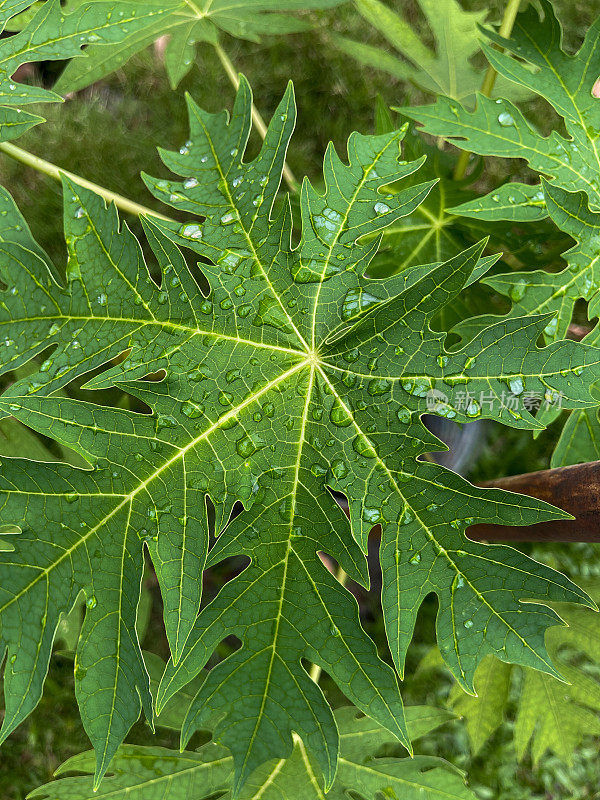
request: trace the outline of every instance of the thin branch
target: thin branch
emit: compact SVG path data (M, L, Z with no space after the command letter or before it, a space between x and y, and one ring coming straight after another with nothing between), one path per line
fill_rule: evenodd
M60 182L62 174L71 179L80 185L91 190L108 201L113 202L120 210L137 216L142 214L155 216L166 221L175 221L170 218L152 209L137 203L117 193L111 191L78 175L60 167L8 142L0 143L0 150L16 160Z
M503 489L528 495L552 504L571 514L575 518L558 520L520 527L480 524L468 528L468 537L476 540L499 541L600 542L600 460L576 465L534 472L502 478L481 484L485 487Z

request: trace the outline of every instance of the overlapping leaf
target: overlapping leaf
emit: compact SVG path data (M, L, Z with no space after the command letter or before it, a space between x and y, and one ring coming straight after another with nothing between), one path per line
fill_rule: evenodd
M308 26L305 21L286 12L335 6L344 0L234 0L170 0L154 0L157 9L161 10L161 20L148 19L145 25L134 30L119 44L112 46L91 45L88 49L85 63L74 61L68 65L56 85L56 92L65 93L82 89L119 68L132 56L165 35L169 36L165 53L165 64L171 85L175 88L192 67L197 43L217 44L221 32L240 38L258 42L262 36L284 34L305 30ZM68 7L77 8L87 0L69 0ZM135 8L141 0L134 0L129 6ZM91 7L100 0L92 0Z
M472 103L481 84L482 72L471 65L471 60L480 50L481 26L487 15L487 11L469 11L462 9L457 0L417 0L435 40L434 49L425 43L406 19L379 0L354 0L357 9L367 22L379 31L403 58L390 54L387 50L336 35L333 40L338 47L364 65L385 71L402 81L411 81L427 92L450 97L468 104ZM528 96L529 92L501 78L495 93L518 100Z
M571 763L573 754L586 735L600 735L600 685L598 678L600 659L600 621L597 613L579 608L568 607L560 610L569 627L550 628L547 635L548 647L568 684L529 669L525 669L519 694L514 733L517 756L522 759L531 741L533 761L537 762L549 749L567 763ZM502 722L509 699L511 668L489 656L478 668L475 681L478 697L467 697L458 686L452 692L451 701L455 711L465 717L473 750L477 752ZM598 586L591 588L592 595L598 597Z
M532 169L546 177L539 185L508 183L484 197L459 205L453 212L482 220L508 220L526 222L548 215L561 230L576 239L579 245L566 254L568 267L559 271L511 272L488 280L489 285L511 300L511 316L552 311L555 315L543 333L551 340L565 337L577 300L588 301L588 318L597 316L599 275L595 209L600 205L600 104L598 85L600 62L597 45L600 28L600 19L591 27L579 51L571 56L562 49L562 31L550 3L542 0L543 19L530 7L518 16L511 40L505 40L493 34L489 37L508 51L503 54L486 45L485 50L490 62L502 75L534 91L549 102L564 120L567 137L555 131L545 138L514 105L504 100L492 101L480 96L476 111L469 112L451 100L441 99L433 106L415 110L404 109L405 113L423 123L428 132L446 137L458 146L481 154L525 158ZM570 416L553 458L554 466L597 457L596 443L600 438L596 411L583 411ZM463 332L467 337L494 320L486 316L471 320ZM594 332L587 341L595 343L597 336Z
M512 259L529 266L538 262L547 263L548 251L547 242L554 230L551 222L544 220L529 226L527 238L504 222L489 222L454 214L453 207L466 204L477 197L468 186L472 178L457 182L453 174L456 162L452 155L428 144L412 130L408 128L403 143L404 159L413 160L426 156L426 162L418 172L404 180L417 182L425 178L438 181L429 194L414 212L398 220L383 231L383 238L378 252L369 266L370 277L386 277L418 265L442 262L452 257L455 253L486 236L491 236L487 250L509 252ZM498 259L494 254L472 277L472 282L478 282L475 288L457 297L451 305L445 307L433 324L433 328L448 330L463 320L471 318L490 302L490 290L481 287L480 280ZM396 126L389 110L379 98L377 106L375 132L380 134L392 131ZM558 252L562 243L554 238L554 247Z
M584 192L592 208L600 205L600 168L599 164L600 100L595 96L600 64L597 45L600 27L600 19L591 27L580 50L572 56L562 50L560 25L549 2L543 0L543 20L531 6L517 17L512 36L508 41L490 33L490 38L508 51L501 53L489 46L484 47L487 57L499 73L545 98L564 119L567 137L554 130L545 138L512 103L506 100L491 100L480 95L476 110L468 111L452 99L440 98L434 105L402 111L423 124L426 131L446 138L458 146L479 154L525 159L533 170L547 177L551 184L535 185L508 183L486 196L460 205L453 212L483 220L533 221L548 213L563 231L570 233L579 223L568 219L582 208L583 198L567 202L564 190ZM523 273L519 272L496 276L489 284L513 301L512 314L559 312L545 334L551 338L562 338L571 319L573 305L579 297L590 301L597 291L597 270L594 260L583 268L581 264L571 263L569 271Z
M158 747L122 746L111 767L112 776L107 778L97 793L93 793L91 777L67 777L39 788L29 797L50 800L89 800L93 797L109 797L115 800L151 800L166 797L170 800L210 798L215 792L227 792L221 797L228 798L233 775L233 760L223 747L210 742L195 752L178 753ZM376 758L377 751L390 740L389 732L366 717L360 717L352 707L336 710L335 716L340 732L340 757L336 781L326 796L332 800L345 800L349 789L363 800L370 800L380 792L410 800L421 798L428 800L471 800L474 796L466 787L460 773L441 759L423 756L414 758ZM293 754L288 759L265 764L252 775L240 795L240 800L324 800L322 780L300 739L295 737ZM416 739L428 733L451 717L448 713L434 708L414 706L406 709L410 735ZM60 776L71 771L89 773L94 770L92 753L84 753L69 760L59 770Z
M91 3L81 3L70 13L66 13L58 0L47 0L19 32L0 41L0 142L14 139L44 119L21 108L35 103L61 101L60 95L37 86L19 83L11 77L21 65L32 62L66 59L82 55L81 47L98 41L108 45L116 45L148 24L160 25L166 13L166 8L138 1L132 11L132 3L119 0L101 0ZM0 30L4 31L13 17L33 5L34 0L4 0L0 4Z
M146 221L146 232L162 271L160 288L151 281L136 240L97 196L65 180L65 230L69 253L66 287L56 286L39 256L15 242L2 243L3 320L14 339L2 351L6 371L44 353L38 373L12 384L0 400L4 412L74 450L89 462L89 469L8 459L2 467L2 523L18 525L22 533L9 537L14 549L0 558L0 612L6 649L4 737L33 709L40 695L55 627L83 589L88 603L76 657L76 691L86 729L95 747L98 779L142 707L152 714L148 682L134 627L145 542L152 556L164 597L166 629L173 655L160 688L160 705L198 673L225 636L237 635L243 646L209 672L185 719L183 741L199 727L210 727L235 758L234 795L262 762L291 755L294 732L303 740L329 787L336 771L339 738L331 709L301 663L306 658L324 668L353 703L406 744L407 734L396 679L360 626L355 601L322 564L317 553L325 550L357 582L369 580L363 549L372 524L382 523L383 606L392 655L401 672L421 600L431 591L439 595L438 640L446 661L464 686L470 689L476 665L487 652L555 674L544 645L544 630L559 619L551 609L525 599L588 602L585 594L564 577L509 548L472 543L462 532L474 519L523 525L562 515L534 499L478 488L417 456L441 446L420 421L435 388L436 413L462 421L486 416L523 428L540 426L528 412L504 401L524 381L577 409L594 404L578 375L594 378L600 373L600 351L566 340L541 349L535 346L547 317L510 319L486 329L463 350L445 352L444 335L432 332L428 322L481 268L482 243L437 266L418 267L383 282L363 277L380 241L371 235L415 209L431 184L413 185L386 197L379 190L415 172L421 163L399 161L402 131L374 137L350 136L348 165L329 147L325 159L325 194L302 186L302 241L293 249L289 203L271 216L296 110L288 88L255 161L243 162L251 117L251 92L243 80L231 115L206 113L190 102L191 142L163 159L183 181L145 179L154 192L178 208L206 218L181 225ZM88 389L117 386L145 403L152 413L144 414L50 395L73 378L92 372ZM203 567L242 554L250 563L199 613ZM210 294L201 294L174 241L205 257ZM215 504L218 539L207 557L206 495ZM349 496L351 529L329 491L338 489ZM245 512L225 526L235 500L243 501ZM92 374L113 359L110 369Z
M434 105L402 110L406 115L422 123L426 132L446 138L459 147L478 154L525 159L531 168L563 188L585 191L594 207L600 205L600 102L596 86L600 68L600 56L597 48L600 19L590 28L579 51L571 56L562 49L562 30L549 0L541 0L543 19L532 5L518 15L509 40L487 31L488 37L507 51L500 52L489 45L482 45L488 59L500 75L546 99L564 120L566 137L555 130L544 137L513 103L505 99L494 100L479 95L475 111L467 110L452 98L439 98ZM486 219L520 219L525 221L543 214L543 198L540 185L506 184L501 197L495 191L479 202L478 206L465 209L465 213L481 216Z

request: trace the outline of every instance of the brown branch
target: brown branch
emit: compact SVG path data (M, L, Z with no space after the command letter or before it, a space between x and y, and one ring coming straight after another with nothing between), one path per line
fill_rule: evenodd
M575 520L560 520L519 527L485 524L473 525L466 530L469 538L479 541L500 542L530 542L537 541L560 542L600 542L600 461L541 471L502 478L480 484L483 488L498 488L531 496L552 504L572 514ZM369 534L376 540L381 537L381 527L377 524ZM346 514L348 514L346 499L339 501Z
M559 520L521 527L482 524L471 526L467 532L469 537L477 540L500 541L600 542L600 460L577 465L546 470L503 478L481 484L486 487L503 489L528 495L555 505L573 515L575 520Z

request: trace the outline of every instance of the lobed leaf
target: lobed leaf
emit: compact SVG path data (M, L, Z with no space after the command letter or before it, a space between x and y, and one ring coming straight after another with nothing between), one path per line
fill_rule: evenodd
M526 668L517 698L514 738L518 758L522 760L531 742L533 760L537 764L546 751L550 750L566 763L570 764L574 753L586 736L600 733L600 685L597 679L597 666L600 659L600 626L597 612L567 606L559 611L569 626L550 628L547 634L548 647L568 683ZM452 690L450 700L453 710L465 717L473 752L478 752L502 722L507 711L512 668L501 664L491 656L484 660L478 668L475 681L478 697L467 697L458 686ZM593 596L598 597L597 586L592 585L590 590Z
M202 0L195 2L188 0L154 0L156 9L160 9L161 17L160 21L150 19L117 44L109 46L96 44L89 46L85 63L70 61L54 88L61 94L80 90L99 80L119 68L135 54L163 36L169 37L166 48L165 63L171 85L174 89L193 66L197 43L217 44L221 33L252 41L259 41L263 35L279 35L304 30L308 27L306 22L287 13L302 10L331 8L344 0L235 0ZM86 0L68 0L68 7L79 8ZM91 0L92 7L102 0ZM143 0L133 0L134 7Z
M7 459L3 465L1 522L21 529L0 557L0 618L6 651L4 738L30 712L40 697L55 629L83 589L87 606L75 663L76 691L84 725L96 750L96 785L142 707L151 719L151 696L135 625L144 547L148 548L158 576L172 657L159 688L159 711L176 691L197 677L221 640L236 635L242 646L210 671L189 708L181 734L185 744L196 729L209 727L234 756L234 796L262 763L291 756L297 734L330 787L336 773L340 738L331 709L302 663L310 660L324 669L357 707L410 748L397 679L360 626L356 602L323 565L318 554L327 552L356 582L369 583L364 551L371 526L382 525L383 608L394 663L401 673L420 603L431 592L439 595L438 639L444 658L463 686L472 690L475 668L487 653L556 675L544 643L544 631L559 620L548 601L590 602L586 594L563 576L511 548L473 543L463 533L474 520L520 525L566 516L551 505L498 490L484 490L418 456L443 447L420 420L428 412L462 421L486 416L523 429L541 426L518 402L523 386L548 393L572 409L594 406L586 385L600 375L600 350L571 340L536 346L548 316L511 318L483 330L462 349L449 351L429 323L489 262L480 243L440 264L414 268L384 281L365 277L384 228L414 211L433 184L401 183L423 163L401 161L402 130L376 136L351 135L345 164L330 146L325 154L323 195L305 180L301 194L302 238L294 248L289 202L273 210L296 110L290 86L276 111L259 155L250 163L243 160L251 123L251 92L242 78L232 115L206 113L189 100L191 139L179 152L161 154L180 182L144 178L154 193L178 209L205 218L181 224L145 219L145 232L160 269L160 288L150 279L138 241L99 197L65 179L65 231L69 254L66 286L56 285L39 255L10 240L0 244L4 299L0 312L15 340L1 351L6 372L45 354L37 373L14 382L0 398L1 411L80 454L89 468ZM87 374L87 389L116 386L141 402L149 414L60 397L56 390ZM202 570L231 556L245 556L248 565L202 608L200 595ZM211 290L203 295L188 271L178 243L199 254ZM216 543L208 550L207 496L216 507ZM350 525L333 498L331 489L349 496ZM239 500L245 511L230 521L230 511ZM400 181L393 196L381 191Z
M107 778L97 793L93 792L90 777L63 777L36 790L29 797L50 800L81 800L108 796L115 800L164 798L167 791L169 800L192 797L202 800L217 792L227 792L221 797L230 798L234 761L225 749L210 742L195 752L178 753L159 747L122 746L113 763L111 776ZM358 716L354 708L340 708L335 715L340 731L341 752L337 777L327 796L333 800L344 800L349 789L365 800L370 800L380 792L393 793L409 800L413 798L471 800L474 796L467 788L461 775L442 759L418 755L415 759L373 758L381 746L390 742L389 733L368 718ZM240 800L323 800L324 796L320 777L300 739L295 737L293 754L288 759L265 764L252 775L239 796ZM413 738L422 736L445 722L451 715L439 709L415 706L407 709L407 719ZM93 771L93 754L84 753L69 760L59 768L58 774Z
M472 57L480 51L481 26L487 15L486 11L465 11L456 0L418 0L418 4L426 20L434 43L432 48L416 32L413 24L379 0L355 0L355 6L364 19L380 33L402 58L390 53L385 49L359 42L340 35L333 35L335 45L365 66L381 69L402 81L410 81L431 94L449 96L470 105L482 81L482 72L471 64ZM524 99L530 93L501 78L496 92L507 92L515 99Z
M157 25L166 12L166 8L139 1L132 11L130 2L119 0L103 0L81 3L69 14L62 8L59 0L49 0L41 5L21 29L12 36L3 38L0 43L0 141L8 141L16 138L30 128L44 120L40 117L24 110L23 106L43 102L56 102L61 100L60 95L37 86L19 83L11 77L21 65L33 62L59 60L81 56L83 46L98 42L108 45L115 45L147 24ZM0 4L0 30L4 30L13 17L34 5L34 0L4 0Z

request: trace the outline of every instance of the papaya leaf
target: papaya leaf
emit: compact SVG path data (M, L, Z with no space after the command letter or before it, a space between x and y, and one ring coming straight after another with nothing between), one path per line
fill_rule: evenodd
M479 154L525 159L531 169L542 175L541 182L534 186L509 182L484 197L453 207L452 213L482 220L507 220L526 223L547 214L560 230L576 239L578 245L566 253L568 266L558 271L513 272L494 276L485 282L512 302L510 316L550 312L555 315L543 333L549 341L564 338L571 322L575 304L582 299L588 302L588 318L597 317L599 278L595 234L600 203L599 152L600 122L598 35L600 30L600 17L590 28L579 51L570 56L562 48L562 30L550 2L541 0L543 18L531 6L519 15L509 41L488 33L491 40L506 49L502 53L488 45L484 47L488 59L500 74L531 90L548 101L564 121L566 136L554 130L544 137L511 102L480 97L475 111L467 111L453 100L441 99L433 106L403 110L408 116L421 122L427 132L444 137L458 146ZM600 430L596 411L580 411L570 416L552 459L553 467L598 457L596 442L600 440ZM467 339L495 320L487 315L458 328L455 332ZM593 333L585 340L594 345L598 334ZM545 411L545 422L555 416Z
M536 270L525 272L517 271L483 278L483 282L512 301L509 317L519 317L525 314L552 313L552 318L543 333L550 341L565 338L572 319L576 303L583 298L588 304L588 316L591 320L600 314L600 215L590 209L587 195L583 192L569 192L542 179L542 188L545 199L545 205L550 218L562 232L567 234L578 243L563 254L567 266L559 271ZM488 316L467 322L471 326L483 327L498 319Z
M69 63L54 88L61 94L82 89L120 68L130 58L164 35L169 37L165 54L165 65L171 85L174 89L191 68L195 57L196 45L200 43L218 44L220 34L225 33L241 39L260 41L263 36L285 34L305 30L309 27L306 21L286 13L310 9L326 9L340 4L344 0L237 0L233 3L229 0L170 0L153 0L161 13L161 19L148 19L144 25L131 30L129 36L115 45L95 44L86 49L88 57L83 64L76 60ZM68 0L67 7L78 8L84 3L92 6L100 0L89 3L85 0ZM136 6L142 0L134 0L127 6Z
M387 49L366 44L338 35L333 36L334 44L363 65L383 70L399 80L412 82L428 93L447 96L471 105L482 82L482 72L471 64L471 60L481 49L481 26L488 11L465 11L456 0L418 0L418 4L426 19L435 43L433 48L426 44L406 19L380 0L354 0L356 8L368 23L380 32L401 57L389 53ZM496 87L496 93L521 101L530 95L529 91L501 78Z
M83 800L106 797L116 800L146 800L150 797L167 797L171 800L184 800L190 797L200 800L211 797L215 792L223 792L223 800L231 799L230 789L233 776L233 759L223 747L210 742L195 752L176 752L163 748L125 745L120 748L111 767L111 774L95 794L91 777L63 777L36 790L29 797L35 800ZM340 732L340 758L335 782L326 796L332 800L346 800L348 789L363 800L371 800L380 792L390 797L401 797L405 800L474 800L474 795L468 790L460 773L442 759L418 755L414 759L393 757L375 758L382 745L392 742L389 732L368 718L357 715L356 709L348 707L336 711L335 716ZM266 763L251 776L239 796L240 800L321 800L325 797L321 779L300 739L295 737L293 751L289 759ZM415 705L406 709L407 721L412 738L423 736L453 716L444 710ZM69 760L58 769L58 776L69 772L90 773L94 768L93 753L84 753Z
M428 144L412 130L407 128L403 148L404 158L411 161L426 155L427 160L419 172L405 179L403 185L409 181L416 182L425 178L437 181L424 201L410 214L398 220L383 231L383 238L378 252L369 266L369 276L374 277L388 277L414 266L442 262L450 258L458 251L489 235L490 240L487 250L492 253L499 251L509 252L514 262L530 265L540 261L545 265L548 254L547 241L555 231L551 223L543 222L530 226L528 237L523 237L505 222L493 222L476 217L471 219L464 215L454 215L454 208L457 204L462 208L480 202L475 193L465 185L473 180L456 181L454 177L455 160L452 155ZM433 323L434 329L449 330L464 320L473 319L480 309L490 303L491 290L483 287L483 281L467 293L463 292L449 305L444 307ZM375 129L376 133L390 132L394 127L388 108L379 100ZM491 268L498 259L499 255L492 255L472 277L470 284L477 283ZM560 248L560 244L554 240L554 246ZM395 191L392 185L388 191Z
M234 796L260 764L292 754L294 733L300 737L330 787L335 775L340 740L331 708L301 662L317 662L357 707L410 748L397 679L360 626L356 601L323 565L317 553L324 550L358 583L367 584L366 543L372 524L382 523L383 611L394 663L401 673L420 604L431 591L439 595L438 639L444 659L469 691L478 662L488 653L556 675L544 643L544 630L560 621L548 601L592 602L564 576L507 547L474 543L463 532L474 520L519 525L568 516L549 505L504 491L481 489L418 456L443 447L420 420L427 411L462 421L485 416L522 429L541 427L531 414L503 401L521 383L559 395L565 408L593 407L586 385L600 375L600 349L570 341L536 347L548 316L507 319L484 330L463 349L450 351L428 322L482 269L483 241L446 261L381 281L364 276L380 242L371 236L415 209L431 189L431 181L383 195L381 189L417 171L423 162L401 162L402 132L349 138L347 164L329 147L324 158L325 194L304 182L301 198L302 235L294 248L289 201L272 211L296 114L291 85L274 114L261 151L251 163L243 160L251 123L251 91L242 79L231 116L204 112L190 100L190 143L162 159L183 181L144 179L153 192L181 211L202 216L182 224L146 219L145 232L161 271L160 287L150 278L138 241L101 198L65 178L66 286L56 285L40 256L16 242L0 243L4 297L0 312L15 340L1 350L5 372L44 354L38 371L11 384L0 398L0 410L79 454L89 468L8 458L3 463L1 522L20 530L0 559L0 602L6 707L1 735L4 739L34 707L40 697L57 623L84 590L87 607L75 658L76 693L85 727L96 752L96 785L142 708L152 718L149 682L135 628L145 545L150 552L163 596L165 625L172 655L158 693L158 707L198 675L222 639L235 635L243 645L211 670L189 708L181 733L184 744L198 728L209 727L234 756ZM68 381L86 375L88 390L118 387L140 402L147 413L55 396ZM250 563L201 610L201 571L231 556L244 556ZM197 252L210 289L201 293L176 244ZM208 553L207 495L215 506L217 541ZM348 495L351 521L347 521L330 490ZM230 522L230 511L239 500L245 511Z
M440 97L434 105L401 109L405 115L421 123L425 132L446 138L458 147L482 155L524 159L532 169L560 187L586 192L592 207L600 207L599 149L600 131L600 101L596 95L597 78L600 73L600 56L597 45L600 26L600 18L591 26L579 51L571 56L562 49L562 30L549 0L540 0L543 19L531 5L518 15L510 39L505 39L492 32L484 31L492 42L504 48L504 53L485 43L482 47L490 63L500 75L545 99L565 121L566 137L555 130L544 137L513 103L505 99L491 99L479 94L475 110L468 110L451 97ZM505 190L507 200L512 192L513 200L507 204L495 201L492 193L481 202L483 218L527 221L542 211L540 188L509 184ZM477 208L470 207L464 210L471 216L477 213Z
M473 754L478 753L491 736L503 722L508 701L512 666L499 661L490 654L481 662L476 671L474 684L476 695L467 695L458 684L454 684L448 703L456 713L464 718Z
M44 119L23 109L24 106L41 102L56 102L62 99L59 95L38 86L19 83L11 77L21 65L41 61L59 60L81 56L83 46L98 41L114 45L147 24L156 25L166 14L166 9L144 2L138 2L132 14L131 3L120 0L99 0L93 3L81 3L69 14L61 7L60 0L49 0L41 5L18 33L0 40L0 141L11 141ZM33 0L4 0L0 5L0 30L4 31L13 17L33 5Z

